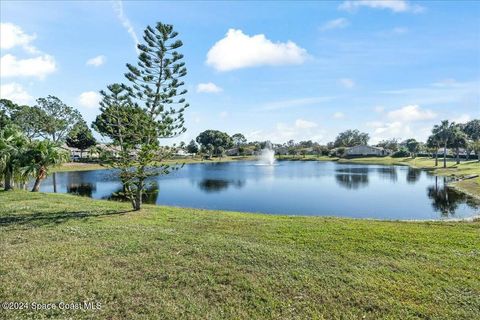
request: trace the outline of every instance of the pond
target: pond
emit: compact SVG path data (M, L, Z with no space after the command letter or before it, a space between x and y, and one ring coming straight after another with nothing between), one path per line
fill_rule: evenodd
M393 219L430 219L463 218L478 214L480 210L480 203L472 198L447 187L445 178L435 176L425 171L404 166L394 166L351 164L315 161L277 161L274 166L260 165L253 161L189 164L167 176L151 177L145 202L166 205L186 207L276 214L334 216L362 218ZM56 174L57 192L74 194L100 199L118 199L121 187L116 170L97 170L93 171L65 172ZM53 192L52 175L42 183L40 190L46 192Z

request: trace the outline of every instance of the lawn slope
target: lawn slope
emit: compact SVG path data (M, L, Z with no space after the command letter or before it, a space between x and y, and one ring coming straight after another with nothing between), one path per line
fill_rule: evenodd
M0 300L47 303L92 301L102 303L101 311L26 310L2 312L7 319L23 318L128 319L360 319L480 319L480 222L394 222L312 217L294 217L149 206L138 212L128 212L129 204L95 200L68 195L16 192L0 192Z

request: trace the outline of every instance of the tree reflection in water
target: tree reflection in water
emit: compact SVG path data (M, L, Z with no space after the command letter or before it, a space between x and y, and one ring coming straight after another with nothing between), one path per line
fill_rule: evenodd
M386 167L381 167L377 168L377 172L380 177L386 179L396 182L398 180L397 171L395 167L393 166L387 167L389 166L384 166Z
M406 177L407 182L412 184L418 182L421 176L422 170L410 167L408 167L408 169Z
M91 183L84 183L76 184L72 183L67 185L67 193L72 194L89 197L92 197L94 191L96 191L96 185L95 185Z
M203 191L207 192L208 193L216 192L220 192L227 189L231 186L238 188L242 188L245 184L245 180L235 180L213 179L203 179L198 183L198 187Z
M350 189L357 189L361 187L367 187L369 182L368 174L370 169L363 167L365 168L345 168L336 170L336 180L339 185L345 188Z
M427 193L428 197L432 200L432 206L434 210L440 212L443 217L454 216L455 212L460 204L466 203L469 206L474 209L478 209L480 207L480 203L474 199L474 198L450 188L447 187L446 183L446 179L447 178L443 177L442 185L440 187L438 179L437 175L435 178L435 184L427 188Z
M159 185L157 181L152 181L148 182L147 187L142 195L142 202L144 203L151 204L155 204L159 194ZM110 195L102 198L103 199L107 200L124 201L129 201L126 197L124 192L123 187L121 187Z

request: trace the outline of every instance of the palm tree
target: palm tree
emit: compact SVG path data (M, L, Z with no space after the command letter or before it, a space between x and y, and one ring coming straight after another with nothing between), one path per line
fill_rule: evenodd
M48 140L41 141L34 141L30 147L26 154L28 161L24 168L24 174L34 174L35 178L35 182L31 192L38 192L42 180L46 178L51 167L62 163L68 161L68 153L62 149L55 143Z
M461 126L459 125L452 125L451 128L451 137L449 146L450 145L454 150L455 148L456 156L456 163L459 164L460 162L459 156L460 150L458 150L462 147L465 147L467 143L467 136L462 130Z
M4 179L4 190L12 190L14 186L14 177L18 172L20 159L25 147L27 144L27 139L17 126L13 125L8 125L0 130L0 172Z
M452 138L452 134L453 128L455 125L455 123L451 122L450 124L448 120L443 120L440 125L435 125L432 131L432 134L438 139L444 150L443 159L443 167L446 168L446 157L447 149L448 145Z
M428 150L432 152L432 157L436 158L435 159L435 166L438 166L438 150L440 147L440 142L435 135L431 135L428 139L427 142L426 147L427 145Z

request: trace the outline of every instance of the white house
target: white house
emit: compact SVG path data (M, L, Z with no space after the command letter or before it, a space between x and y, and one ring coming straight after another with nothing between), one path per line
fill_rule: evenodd
M366 145L359 145L352 147L345 150L345 156L349 157L360 156L386 156L390 153L389 152L383 148L379 147L374 147Z

